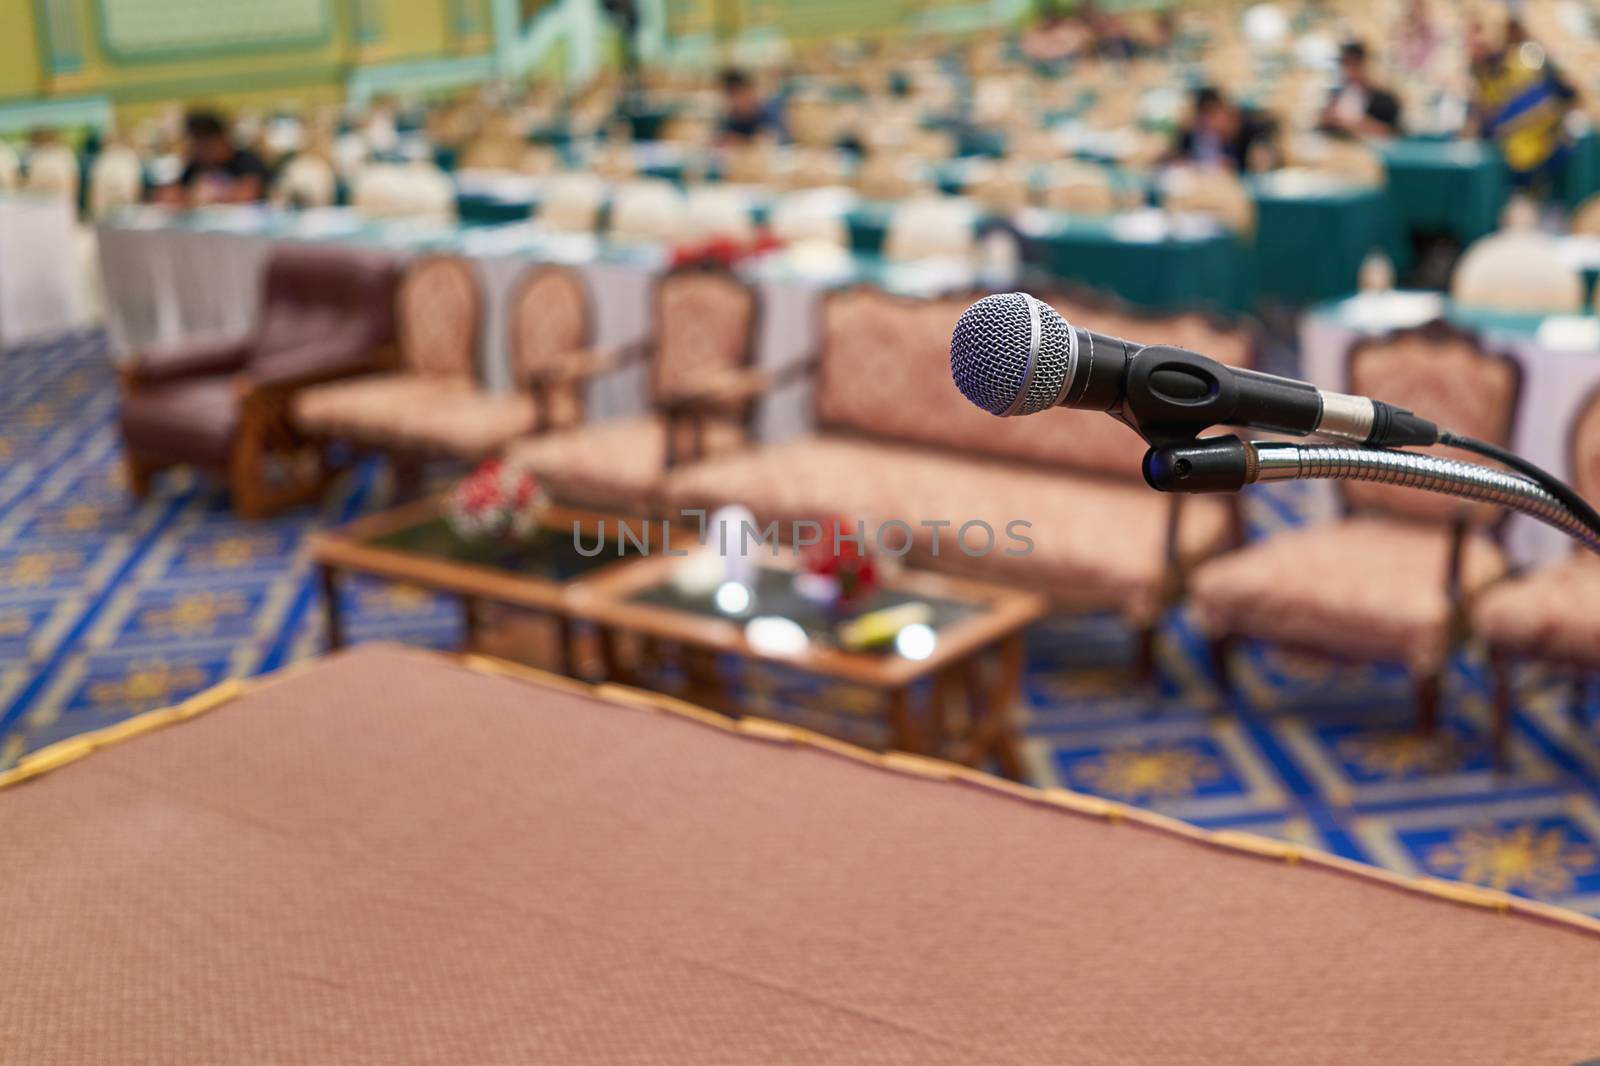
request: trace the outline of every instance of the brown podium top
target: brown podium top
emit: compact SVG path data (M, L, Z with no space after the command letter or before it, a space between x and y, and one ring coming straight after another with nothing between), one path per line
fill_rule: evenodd
M423 652L367 647L287 675L231 689L29 760L0 796L0 1061L11 1063L1152 1063L1574 1063L1600 1054L1600 941L1592 922L1485 893L1406 883L1335 860L1193 829L1072 795L1039 793L906 756L875 756L783 728L664 713L659 698L504 675Z

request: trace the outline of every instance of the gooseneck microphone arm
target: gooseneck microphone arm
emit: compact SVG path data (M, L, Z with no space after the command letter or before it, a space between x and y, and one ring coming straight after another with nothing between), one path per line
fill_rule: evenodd
M1391 484L1440 493L1519 511L1565 533L1600 555L1600 526L1593 525L1530 477L1445 457L1355 446L1313 445L1272 442L1249 443L1231 435L1153 447L1146 455L1143 468L1147 483L1160 491L1193 493L1232 492L1256 482L1304 479L1354 480Z
M1451 433L1405 409L1375 399L1322 391L1309 383L1235 368L1194 352L1163 345L1143 345L1072 326L1053 308L1027 293L1005 293L983 297L961 314L951 338L951 374L957 389L977 406L999 416L1029 415L1058 406L1105 412L1130 426L1152 446L1145 458L1145 476L1151 487L1170 492L1229 492L1260 480L1315 478L1379 481L1445 493L1521 511L1570 534L1600 553L1600 513L1566 484L1535 465L1496 446ZM1200 433L1217 426L1251 427L1293 436L1332 436L1349 445L1248 444L1236 437L1198 438ZM1443 444L1471 451L1511 468L1510 472L1439 457L1385 449Z

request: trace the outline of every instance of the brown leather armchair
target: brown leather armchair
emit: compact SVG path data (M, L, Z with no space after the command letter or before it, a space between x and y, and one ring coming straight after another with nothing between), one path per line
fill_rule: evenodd
M293 394L305 386L380 369L393 361L395 267L388 261L347 251L313 247L292 247L274 251L267 265L263 306L254 333L244 338L201 337L140 354L124 373L125 387L121 418L130 486L139 497L147 494L152 474L173 465L190 465L224 475L233 493L235 511L247 518L260 517L315 491L317 479L303 468L316 458L291 431L286 415Z

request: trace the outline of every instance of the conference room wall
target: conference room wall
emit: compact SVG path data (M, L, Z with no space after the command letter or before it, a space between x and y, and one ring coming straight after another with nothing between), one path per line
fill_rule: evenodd
M122 0L10 0L0 4L0 107L100 96L109 100L122 120L134 119L173 102L209 101L230 108L285 101L310 102L341 99L351 74L364 68L484 55L492 49L490 0L323 0L324 20L316 31L285 40L255 39L242 33L198 47L176 43L168 50L157 45L131 53L119 50L108 29L106 6ZM258 0L213 0L213 11Z

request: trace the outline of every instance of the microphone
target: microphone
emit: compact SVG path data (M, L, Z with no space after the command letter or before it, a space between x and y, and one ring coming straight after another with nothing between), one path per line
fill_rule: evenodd
M1439 442L1440 428L1407 410L1368 398L1321 390L1309 383L1229 366L1197 353L1166 345L1143 345L1072 326L1052 307L1024 292L989 295L970 306L959 318L951 338L951 374L958 389L977 406L998 416L1028 415L1056 406L1107 411L1157 447L1192 440L1202 431L1216 425L1246 426L1296 436L1323 434L1375 447L1431 445Z

